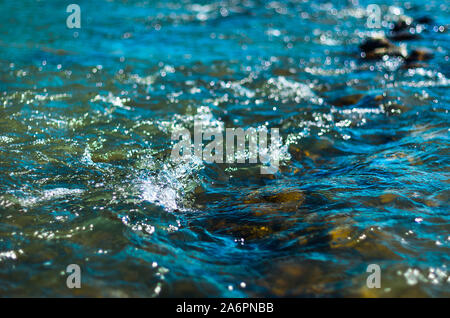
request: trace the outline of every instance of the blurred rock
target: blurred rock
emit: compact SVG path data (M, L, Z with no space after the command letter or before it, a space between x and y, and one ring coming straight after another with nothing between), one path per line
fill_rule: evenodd
M401 16L394 24L392 28L392 30L389 36L390 39L396 41L403 41L412 40L416 39L420 37L416 32L416 29L413 22L412 18L405 16Z
M327 262L308 259L288 258L290 259L281 259L264 268L264 275L259 278L257 283L268 291L269 293L278 297L293 297L304 296L308 297L327 296L332 296L334 287L345 274L341 264L335 264L331 262Z
M372 37L367 39L358 47L364 52L369 52L382 48L386 48L386 49L394 46L390 41L383 37Z
M434 22L434 21L431 17L427 16L423 16L419 18L414 21L418 23L419 24L430 24Z
M412 40L420 38L420 37L418 34L410 32L411 31L404 31L400 32L393 33L388 37L391 39L395 41L405 41Z
M354 94L352 95L351 95L340 97L330 102L330 104L334 105L335 106L346 106L353 105L357 103L361 100L364 95L362 94Z
M295 209L302 205L305 199L305 195L303 192L296 190L289 190L272 194L267 192L263 191L257 191L251 194L244 199L244 203L248 204L269 203L276 204L273 208L279 208L283 210L288 210Z
M359 47L361 51L361 57L367 59L381 59L384 55L406 57L407 53L405 49L402 47L397 46L393 44L387 39L384 37L372 37L365 40Z
M422 61L426 61L432 59L434 55L430 50L426 49L415 49L407 56L406 61L408 63L410 63Z

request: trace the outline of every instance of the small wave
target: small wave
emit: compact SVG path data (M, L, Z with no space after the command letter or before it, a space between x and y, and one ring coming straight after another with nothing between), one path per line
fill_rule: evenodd
M322 104L323 102L322 98L317 97L310 87L305 84L293 81L294 80L286 79L283 75L275 78L271 78L267 81L267 85L268 91L267 97L275 100L283 102L292 101L299 102L305 100L312 102L316 104Z
M35 196L27 196L24 198L19 198L19 202L21 205L26 207L34 205L44 201L47 201L61 198L67 196L71 196L78 195L84 192L84 190L80 189L57 188L53 189L45 190L39 195Z

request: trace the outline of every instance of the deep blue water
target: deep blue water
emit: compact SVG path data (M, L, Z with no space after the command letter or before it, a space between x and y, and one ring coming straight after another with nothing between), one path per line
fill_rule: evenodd
M66 1L8 1L0 1L0 296L86 296L103 297L204 296L212 297L283 296L353 296L357 297L450 296L449 133L449 1L213 1L77 1L81 8L81 29L67 29ZM170 160L171 134L182 126L191 129L195 118L207 126L279 128L284 144L279 173L261 176L259 164L209 164L195 159L178 165ZM432 59L408 66L403 57L386 56L379 60L362 59L358 45L373 34L387 33L401 14L416 20L425 16L433 19L415 29L419 37L409 41L391 41L409 51L424 47L433 53ZM65 268L70 264L79 264L82 270L82 289L67 289ZM381 265L381 289L368 289L366 283L368 264ZM381 7L381 28L369 28L366 6L375 3Z

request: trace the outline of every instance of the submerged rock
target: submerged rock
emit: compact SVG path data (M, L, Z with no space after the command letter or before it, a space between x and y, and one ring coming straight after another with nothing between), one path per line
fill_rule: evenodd
M345 106L349 106L359 104L365 106L363 107L372 106L378 106L380 101L381 102L385 99L385 95L371 95L357 94L353 94L351 95L343 96L329 102L332 105L341 107Z
M265 238L273 233L273 229L271 227L263 225L245 224L243 225L237 226L239 227L233 229L236 233L240 233L237 235L247 240L261 239Z
M300 258L294 257L276 259L268 265L263 264L262 269L265 273L258 279L257 283L268 291L270 295L274 295L277 297L292 297L305 296L309 297L326 296L332 296L334 292L335 284L338 284L345 270L341 264L320 260L304 258Z
M338 226L340 227L336 227L329 231L329 244L331 248L352 247L356 244L355 240L352 240L353 230L351 227L347 226Z
M330 104L334 105L335 106L346 106L353 105L357 103L362 99L364 95L362 94L354 94L352 95L351 95L340 97L330 102Z
M367 39L362 43L361 43L359 47L361 51L361 57L368 59L381 59L384 55L405 57L407 55L406 50L402 47L397 46L392 43L384 37L372 37Z
M93 153L91 156L92 161L96 163L111 163L119 161L122 161L127 159L127 154L121 151L110 151L112 152L100 153Z
M261 222L253 220L251 221L247 220L244 222L240 219L237 218L233 219L228 218L224 219L216 220L213 219L206 221L206 228L209 232L228 235L234 237L238 240L250 241L255 240L263 239L267 238L277 232L289 227L289 224L282 226L278 223L274 222L267 222L265 221Z
M432 51L424 48L418 49L414 49L408 54L405 46L397 46L384 37L374 37L366 39L359 47L361 51L361 57L367 59L380 59L384 56L395 56L403 58L406 63L403 68L421 67L422 65L417 63L432 59L434 55ZM338 99L331 104L340 106L341 102L345 106L345 102L352 102L352 98L356 99L357 95ZM397 33L390 37L390 39L401 40L405 37L409 38L411 36L401 33ZM400 23L395 29L402 30L406 24L406 22Z
M403 31L401 32L393 33L388 37L391 39L395 41L405 41L412 40L420 38L420 37L418 34L410 32L411 31Z
M305 195L302 191L294 190L290 190L286 191L272 194L264 191L257 191L251 194L244 199L244 203L249 204L268 203L272 203L282 207L297 207L301 206L305 199Z
M415 25L414 27L412 18L405 16L401 16L394 24L391 32L389 38L396 41L402 41L411 40L419 38L419 36L416 32Z
M401 16L393 25L392 30L394 32L401 32L409 29L412 23L412 19L409 17L405 16Z
M427 16L423 16L415 20L418 24L432 24L434 21L431 17Z
M383 107L387 115L399 114L403 113L409 110L410 110L410 108L404 105L397 103L389 101L387 103L383 104Z
M342 224L334 227L328 233L328 244L331 249L335 249L346 250L356 252L364 259L371 259L383 257L387 257L394 260L402 258L382 243L384 242L393 240L393 236L380 227L369 227L361 231L355 224Z
M426 61L432 59L434 55L433 54L430 50L424 49L414 49L408 56L406 59L406 62L409 63L424 61Z
M393 46L393 45L390 41L383 37L374 37L366 39L360 46L359 46L362 52L369 52L382 48L389 48Z
M286 189L276 192L272 189L260 189L244 197L243 202L252 212L254 216L271 215L279 215L280 212L296 212L303 203L306 196L301 190Z

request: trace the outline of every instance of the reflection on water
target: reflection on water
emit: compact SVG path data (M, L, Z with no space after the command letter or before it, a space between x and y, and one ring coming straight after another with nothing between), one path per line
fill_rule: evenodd
M383 24L379 30L366 27L368 1L313 2L281 1L224 1L195 3L191 1L78 1L82 11L82 29L66 29L66 3L27 1L1 3L0 80L0 295L7 296L351 296L449 296L449 129L448 4L440 1L380 2ZM285 146L277 175L260 175L259 164L208 164L195 159L179 165L170 161L171 133L183 127L192 129L195 118L207 127L279 127ZM360 52L360 42L383 31L401 50L389 45ZM72 263L81 265L83 289L67 290L65 268ZM382 267L382 289L366 288L366 267L374 262ZM413 36L398 23L403 13L418 22ZM422 48L432 51L431 59L422 52L401 54ZM388 33L397 24L402 32Z

